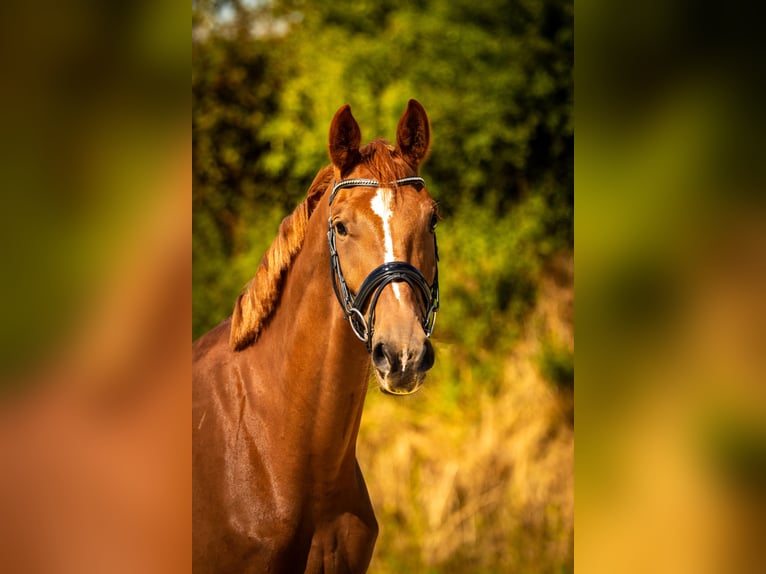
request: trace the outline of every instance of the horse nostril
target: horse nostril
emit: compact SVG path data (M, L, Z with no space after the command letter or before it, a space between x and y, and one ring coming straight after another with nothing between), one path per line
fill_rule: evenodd
M430 341L426 340L424 344L422 353L421 353L419 362L417 367L419 372L424 372L429 370L433 366L435 358L434 353L433 347Z
M390 363L387 356L385 345L381 342L375 345L373 349L372 355L372 359L375 366L378 370L383 371L390 371Z
M396 371L398 368L399 361L396 353L391 351L390 347L381 342L374 346L372 354L372 359L375 366L380 372L389 372Z

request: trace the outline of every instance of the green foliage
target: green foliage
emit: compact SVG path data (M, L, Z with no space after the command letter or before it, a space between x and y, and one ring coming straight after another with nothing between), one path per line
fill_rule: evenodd
M440 268L442 301L436 338L437 346L445 351L439 354L435 377L457 386L453 395L457 406L464 397L473 395L480 387L491 390L498 383L503 363L499 358L507 356L513 344L521 334L525 318L535 302L537 280L542 262L552 248L562 246L551 242L544 234L544 204L539 196L533 196L509 213L499 213L495 206L463 200L451 216L438 227L440 252L444 261Z
M538 359L539 368L542 376L551 383L559 388L568 388L574 386L574 357L572 352L564 345L558 343L549 337L541 340L541 349Z
M202 210L195 212L193 242L194 253L192 302L193 306L193 333L195 338L219 323L230 314L236 297L244 285L253 275L265 251L275 236L280 222L285 213L279 206L262 209L244 208L242 229L237 231L243 245L248 247L227 257L223 255L226 251L222 238L215 223L208 213Z

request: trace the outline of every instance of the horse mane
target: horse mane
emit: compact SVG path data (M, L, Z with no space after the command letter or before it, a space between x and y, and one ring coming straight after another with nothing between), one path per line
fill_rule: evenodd
M309 219L322 195L328 188L334 176L333 166L326 166L316 176L309 189L306 199L289 215L281 222L276 238L264 255L254 276L244 288L236 300L232 316L229 340L230 347L237 351L244 349L255 341L270 319L279 301L286 272L303 246ZM394 183L397 179L408 176L406 163L402 160L400 152L384 139L376 139L359 149L361 162L371 173L373 178L383 183Z
M304 242L309 219L323 193L328 187L333 177L333 169L328 165L318 173L310 187L306 198L292 213L285 217L281 223L276 237L264 255L254 276L244 288L236 300L232 314L229 341L230 347L238 351L245 348L255 341L268 322L280 298L282 286L286 272L301 249Z

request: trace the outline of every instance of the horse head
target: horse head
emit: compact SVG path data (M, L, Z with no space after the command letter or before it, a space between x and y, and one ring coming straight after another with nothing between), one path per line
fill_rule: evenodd
M335 292L354 332L367 345L381 389L390 394L409 394L419 389L427 372L434 364L434 349L429 339L438 306L438 280L435 229L438 218L437 205L426 190L424 180L418 176L418 168L428 154L430 143L430 128L426 111L419 102L410 99L407 109L399 121L395 147L380 139L360 148L361 131L347 104L339 109L332 120L329 136L329 154L333 165L334 181L329 193L330 212L328 234Z

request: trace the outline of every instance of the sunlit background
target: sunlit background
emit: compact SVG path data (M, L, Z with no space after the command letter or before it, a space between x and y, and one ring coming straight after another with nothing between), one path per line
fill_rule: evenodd
M593 1L578 5L576 213L577 263L578 410L576 571L589 572L722 573L765 571L766 405L766 166L764 154L764 42L751 6L738 2L727 4L672 2L620 3Z
M392 399L372 389L367 398L357 451L381 528L370 571L382 573L421 572L564 572L572 570L574 525L573 298L573 17L571 1L474 2L466 0L289 2L195 2L193 13L193 322L195 338L230 315L236 295L254 273L280 222L302 199L317 171L328 163L327 142L330 120L341 105L349 103L367 141L380 136L393 140L408 98L418 98L430 115L433 139L432 154L421 170L444 218L437 228L440 256L441 306L435 332L436 363L421 394L405 399Z

